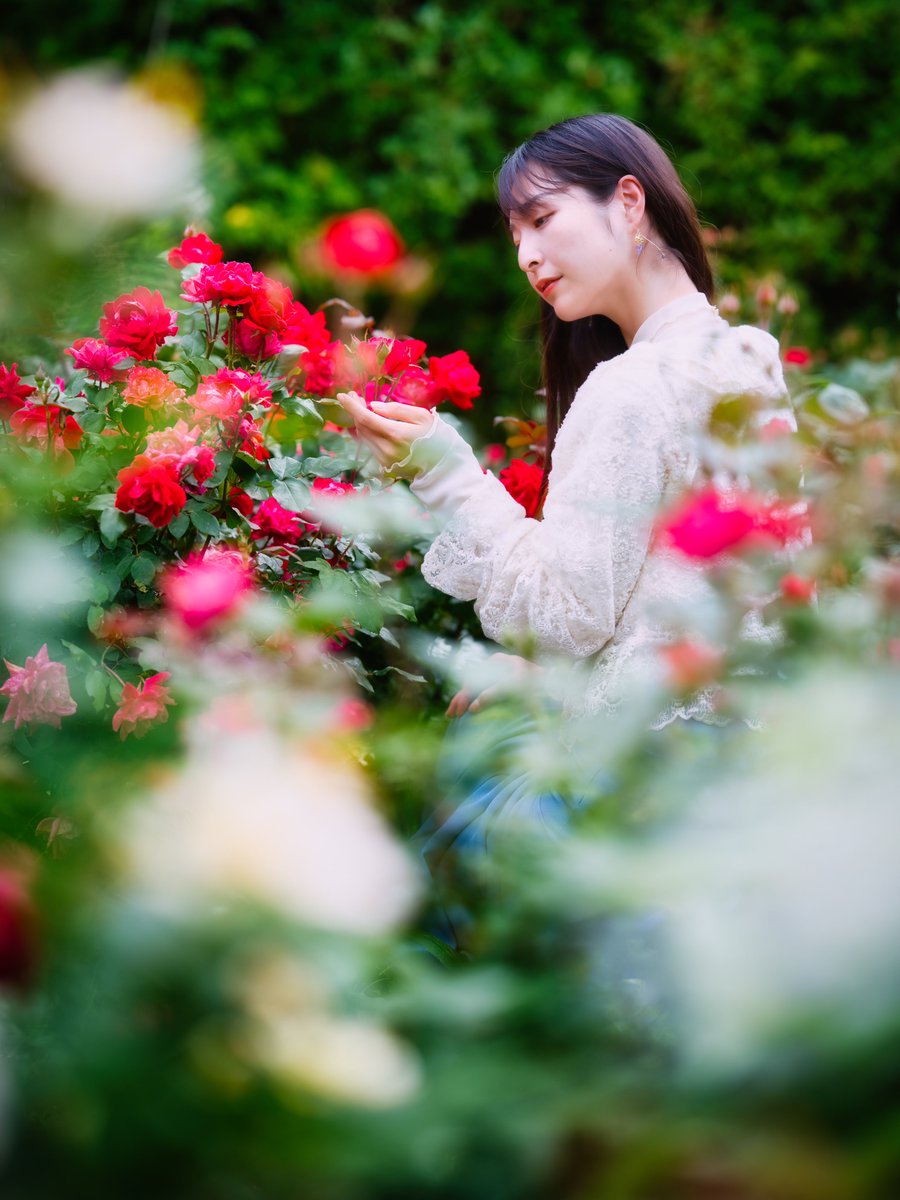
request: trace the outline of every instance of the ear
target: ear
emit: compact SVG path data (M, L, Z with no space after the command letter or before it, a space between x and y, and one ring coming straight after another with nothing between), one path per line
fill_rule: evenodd
M645 211L645 193L643 187L634 175L626 175L619 179L616 188L615 197L622 207L630 233L637 232L643 219Z

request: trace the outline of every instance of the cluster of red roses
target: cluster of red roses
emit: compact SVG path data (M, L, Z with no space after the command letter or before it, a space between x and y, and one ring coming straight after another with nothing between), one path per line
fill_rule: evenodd
M323 312L309 311L285 285L242 262L225 262L222 248L203 233L190 231L168 255L170 265L183 273L182 297L191 306L181 319L159 292L140 286L104 305L97 335L78 339L65 351L88 382L74 404L64 380L22 379L16 365L0 365L0 414L16 441L34 444L63 465L74 465L72 452L87 446L85 428L117 465L114 506L143 526L170 530L181 540L183 559L158 568L176 553L175 542L154 542L157 586L169 615L192 634L233 611L260 578L295 583L303 555L324 553L332 566L344 566L335 519L287 507L272 493L276 479L266 466L276 448L288 458L298 449L285 408L291 396L325 397L341 389L357 388L370 399L386 397L428 407L447 402L465 410L480 392L480 377L464 351L427 358L425 342L380 333L346 343L331 335ZM21 667L9 665L10 677L0 691L8 697L6 721L55 724L75 710L62 664L49 661L45 647ZM404 251L366 213L329 224L324 249L341 271L368 274L389 268ZM162 674L123 688L113 726L124 735L164 718L170 701ZM350 480L329 477L310 480L313 495L337 499L357 489ZM195 519L203 550L191 550L189 532Z

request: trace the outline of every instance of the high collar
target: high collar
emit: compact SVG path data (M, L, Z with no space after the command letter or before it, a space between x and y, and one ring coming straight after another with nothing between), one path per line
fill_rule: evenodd
M632 346L640 342L655 342L696 333L713 333L728 325L714 306L710 304L705 295L698 291L669 302L651 314L638 329L632 341Z

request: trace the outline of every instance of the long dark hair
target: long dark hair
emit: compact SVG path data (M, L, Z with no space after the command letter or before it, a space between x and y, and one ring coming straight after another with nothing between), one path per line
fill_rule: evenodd
M696 210L667 155L650 135L621 116L603 113L572 118L539 132L506 157L497 179L498 200L505 219L523 208L530 187L545 190L547 181L584 188L603 204L610 200L621 177L632 174L644 187L647 217L661 243L680 260L695 286L712 301L714 290L712 272L702 240ZM569 322L560 321L550 304L542 300L543 381L547 407L547 448L543 485L545 491L555 437L578 388L597 364L615 357L628 347L618 326L609 318L598 315Z

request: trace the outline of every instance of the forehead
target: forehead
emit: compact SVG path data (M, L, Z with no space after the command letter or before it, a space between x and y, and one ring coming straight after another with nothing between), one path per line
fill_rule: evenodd
M568 186L548 176L522 176L516 180L509 199L508 224L527 218L542 205L556 198L568 191Z

